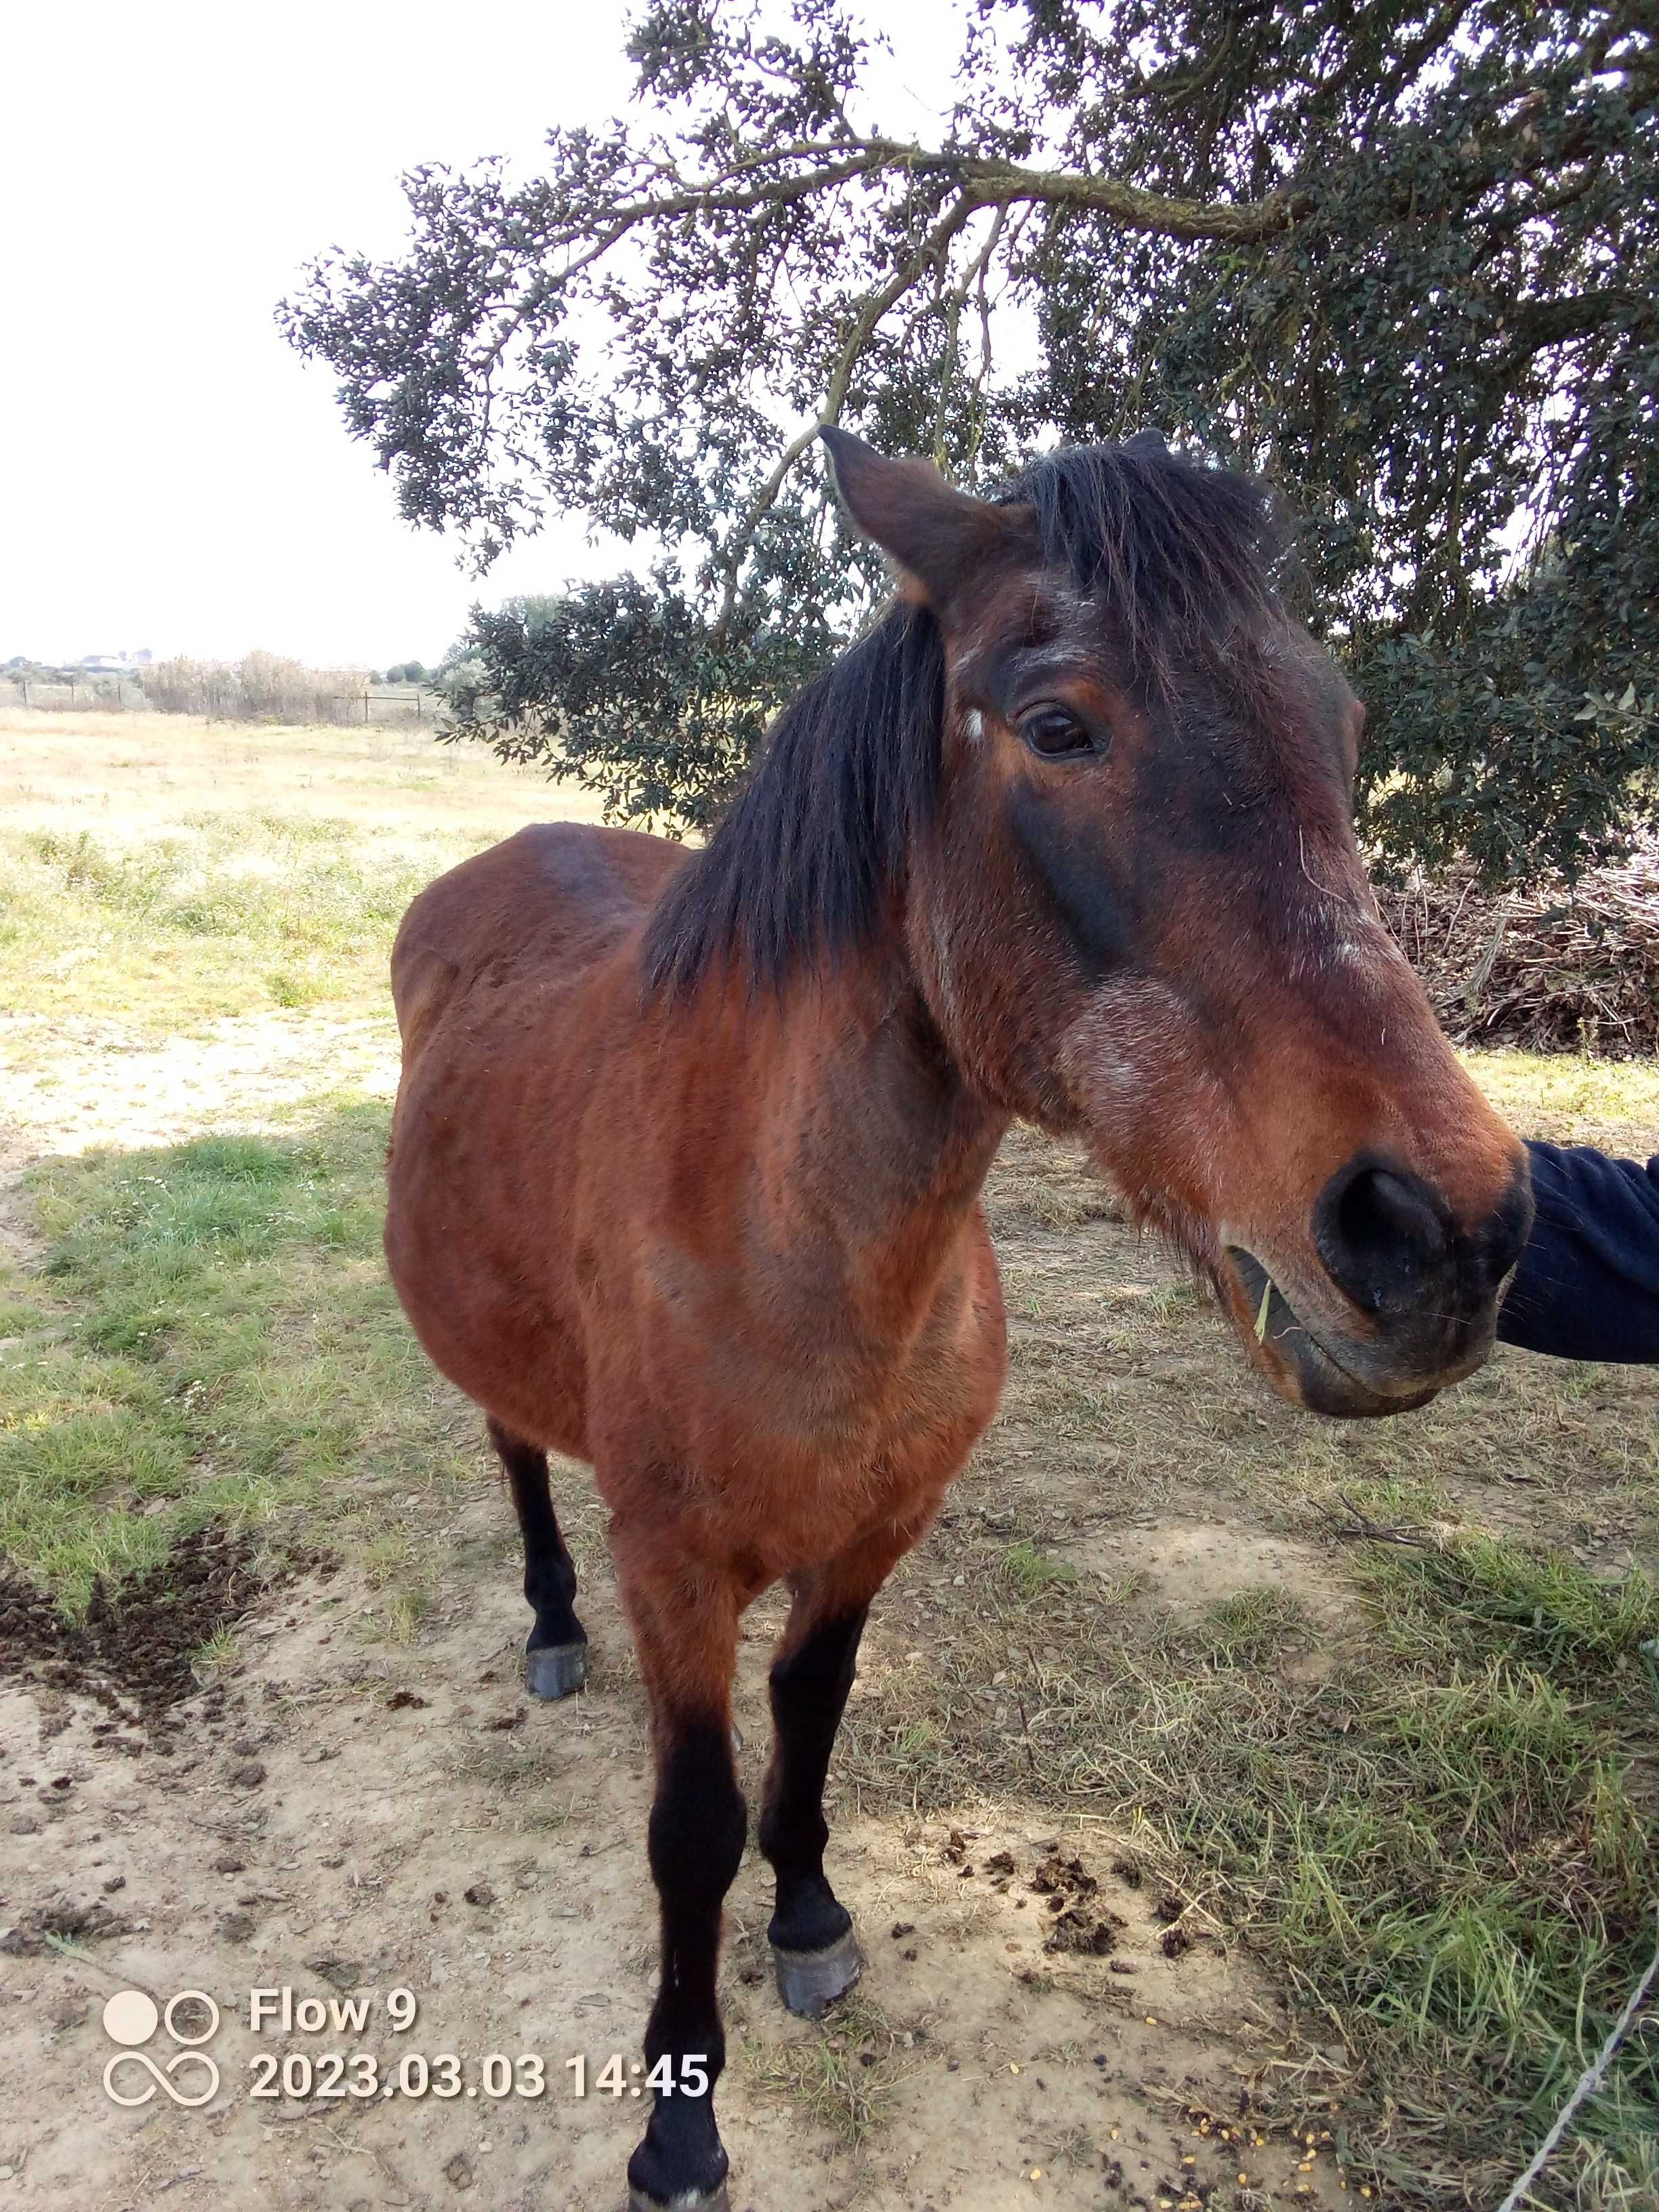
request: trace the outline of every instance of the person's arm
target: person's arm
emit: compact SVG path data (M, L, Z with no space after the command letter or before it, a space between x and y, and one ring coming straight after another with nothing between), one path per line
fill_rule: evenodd
M1564 1147L1528 1140L1537 1217L1500 1310L1497 1331L1501 1340L1564 1358L1624 1363L1659 1363L1659 1156L1647 1164L1611 1158L1590 1147Z

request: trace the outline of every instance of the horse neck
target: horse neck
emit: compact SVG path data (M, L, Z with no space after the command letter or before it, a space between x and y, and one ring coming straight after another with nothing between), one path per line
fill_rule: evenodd
M835 971L787 983L775 1008L776 1031L765 1021L751 1032L769 1065L764 1088L763 1158L777 1164L766 1178L770 1210L796 1222L807 1219L825 1239L852 1252L888 1327L902 1328L905 1310L923 1303L975 1208L988 1170L1011 1117L968 1081L949 1052L901 953L890 945L845 962Z

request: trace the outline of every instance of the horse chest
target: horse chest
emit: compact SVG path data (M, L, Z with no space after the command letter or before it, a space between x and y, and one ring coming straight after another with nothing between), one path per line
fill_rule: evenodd
M696 1484L713 1482L734 1494L759 1485L769 1524L802 1522L787 1547L821 1540L825 1525L855 1527L942 1489L960 1467L994 1410L1005 1372L1005 1325L994 1261L982 1232L967 1238L909 1310L888 1313L848 1295L833 1265L792 1281L771 1271L738 1298L686 1253L661 1251L653 1264L647 1359L627 1380L596 1381L589 1400L601 1422L606 1408L633 1433L628 1455L638 1456L641 1429L651 1431L651 1457L685 1467ZM611 1365L605 1332L590 1336L601 1365Z

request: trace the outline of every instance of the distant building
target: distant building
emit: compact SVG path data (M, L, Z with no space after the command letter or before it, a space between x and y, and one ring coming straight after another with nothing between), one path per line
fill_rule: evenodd
M77 669L89 674L127 674L137 668L150 665L154 655L149 648L124 649L113 653L83 655L74 665Z

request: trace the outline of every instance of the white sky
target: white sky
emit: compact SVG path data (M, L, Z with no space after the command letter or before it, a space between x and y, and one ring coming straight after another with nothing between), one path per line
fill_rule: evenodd
M620 11L546 1L294 0L274 12L186 0L76 0L75 5L7 7L0 33L0 204L5 224L0 263L0 651L58 661L125 647L233 658L257 645L323 666L436 659L463 629L468 605L612 570L626 558L586 544L580 521L562 519L477 581L457 564L458 547L400 521L389 482L344 431L327 368L303 364L276 331L272 311L309 258L335 244L381 256L395 251L404 228L398 175L420 162L507 155L516 176L532 173L545 129L616 112L630 84ZM927 0L908 9L884 127L925 130L918 85L940 97L961 15L946 0Z

